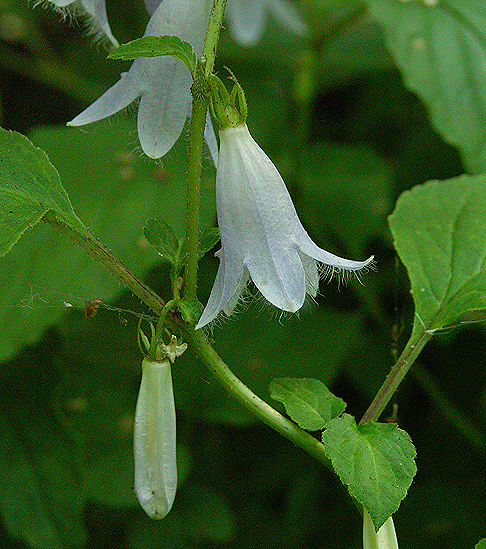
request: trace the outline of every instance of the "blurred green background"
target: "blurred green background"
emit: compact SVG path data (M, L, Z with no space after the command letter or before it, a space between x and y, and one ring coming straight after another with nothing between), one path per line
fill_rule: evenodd
M173 367L177 417L180 485L173 510L163 522L151 522L139 507L132 489L133 466L131 436L142 359L136 343L137 314L144 311L140 302L49 227L36 226L0 261L0 358L0 508L3 519L0 534L1 548L242 548L361 548L361 517L337 479L301 451L253 419L225 393L189 350ZM232 68L249 97L249 129L286 179L305 227L320 246L356 260L375 254L379 269L345 285L321 283L320 295L297 316L283 317L256 297L241 312L212 331L216 349L245 383L269 401L268 383L276 376L319 378L348 403L348 413L361 417L408 336L413 316L407 276L394 251L385 219L402 191L431 179L445 179L464 172L458 154L431 128L425 107L405 87L386 49L381 29L356 2L305 2L314 42L291 34L270 17L264 36L254 48L240 47L224 29L216 69ZM142 225L157 216L183 236L187 131L162 163L142 158L135 130L135 109L89 128L65 128L65 124L116 81L129 64L106 60L106 50L89 42L84 27L22 0L0 0L0 103L2 127L23 132L48 153L82 221L135 272L164 297L169 296L168 271L143 239ZM485 330L479 322L435 335L394 397L399 425L410 434L417 448L418 475L394 519L401 548L471 548L486 532L486 452ZM318 51L307 139L298 134L298 112L293 91L304 51ZM148 18L142 1L107 2L112 29L121 43L143 35ZM207 150L203 166L203 226L215 225L214 169ZM218 265L211 252L202 260L199 298L205 303ZM105 303L93 318L85 316L84 303L98 297Z

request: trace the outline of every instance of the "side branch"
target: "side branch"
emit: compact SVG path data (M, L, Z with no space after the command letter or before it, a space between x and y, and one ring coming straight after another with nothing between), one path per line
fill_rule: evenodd
M125 286L129 289L159 316L165 304L163 299L159 296L139 278L134 274L118 259L95 237L88 232L88 237L76 231L60 220L49 210L41 219L72 240L108 270L112 274Z

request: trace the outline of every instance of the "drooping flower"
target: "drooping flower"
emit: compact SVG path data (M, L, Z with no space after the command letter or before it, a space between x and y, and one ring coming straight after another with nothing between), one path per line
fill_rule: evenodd
M377 532L376 532L369 512L365 509L363 509L363 549L398 549L398 542L392 517L390 516Z
M292 4L286 0L228 0L225 15L229 25L229 29L234 39L243 46L251 46L258 42L264 33L269 13L280 23L297 35L304 35L306 28L305 24Z
M268 301L284 311L295 312L302 307L306 294L316 296L319 278L318 265L323 266L324 273L328 276L350 272L356 273L372 264L373 257L361 262L343 259L318 247L311 239L301 224L285 184L276 167L251 136L246 124L220 128L220 147L216 178L216 193L218 220L222 246L216 255L220 258L219 269L207 304L196 328L200 328L213 321L220 312L231 314L250 277L258 289Z
M136 59L127 73L123 73L120 80L84 111L74 118L68 125L79 126L91 123L108 117L122 110L138 98L140 98L137 123L139 139L144 153L151 158L160 158L170 150L180 135L190 111L192 75L186 65L174 57L162 56ZM201 55L211 6L211 0L164 0L153 13L144 36L175 35L192 45L197 56Z
M71 6L75 8L81 8L89 17L94 25L94 29L101 29L101 30L115 47L117 47L118 43L112 33L108 22L106 9L105 0L46 0L50 3L61 9Z

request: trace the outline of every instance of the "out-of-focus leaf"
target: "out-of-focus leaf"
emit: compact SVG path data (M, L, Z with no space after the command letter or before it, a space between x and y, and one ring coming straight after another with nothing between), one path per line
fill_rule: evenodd
M59 172L76 211L91 232L113 251L133 272L140 276L159 261L142 236L142 227L148 219L156 217L168 220L176 233L183 233L186 200L185 173L186 144L181 139L165 159L164 168L133 153L133 140L136 133L134 122L120 120L85 133L76 129L60 127L37 129L32 136L33 142L44 149ZM0 328L2 335L0 342L0 359L4 359L19 350L22 346L36 341L45 329L60 317L67 306L84 307L84 301L96 298L108 301L123 289L119 282L72 243L47 226L38 225L35 229L24 234L22 239L0 263L0 282L3 291L0 296ZM214 197L214 169L203 164L203 179L201 191L202 228L212 226L215 212Z
M276 400L283 403L288 414L301 428L313 431L323 429L330 420L338 416L344 411L346 404L343 400L333 394L323 383L318 380L307 378L280 378L272 381L270 388L271 397Z
M475 545L475 549L486 549L486 538L483 539Z
M0 255L5 255L18 240L25 231L37 223L47 211L53 210L57 217L61 219L71 227L84 233L86 229L74 212L68 196L62 186L60 180L59 175L43 151L35 146L24 136L18 133L0 128Z
M389 219L395 242L395 246L410 275L415 309L414 331L433 330L452 323L465 312L486 308L486 274L484 269L486 254L486 176L464 176L444 181L432 181L403 193L397 203L395 210Z
M344 241L346 251L356 260L365 259L365 248L371 238L385 234L386 228L386 216L392 209L391 190L391 173L383 159L370 149L363 147L356 147L318 144L307 149L303 157L299 188L302 194L302 205L306 206L301 217L314 236L319 236L327 228Z
M486 63L486 6L482 0L443 0L435 2L398 2L394 0L367 0L372 12L385 28L388 44L400 69L404 75L406 85L423 99L430 110L433 123L446 140L459 148L468 167L475 173L486 170L486 74L483 68Z
M0 508L5 525L12 537L18 538L34 549L78 549L84 546L86 538L83 513L84 501L81 476L77 466L78 455L75 446L59 422L51 405L49 379L39 368L47 369L45 365L24 360L15 366L9 377L3 377L0 410Z
M219 242L220 238L220 234L218 228L212 227L204 231L200 238L199 243L199 248L198 253L200 259L209 251Z
M326 447L326 454L332 462L333 467L350 494L368 509L376 529L380 528L391 514L397 510L409 487L416 472L415 461L415 449L407 433L393 424L377 423L373 422L358 426L352 416L346 414L329 422L321 438Z

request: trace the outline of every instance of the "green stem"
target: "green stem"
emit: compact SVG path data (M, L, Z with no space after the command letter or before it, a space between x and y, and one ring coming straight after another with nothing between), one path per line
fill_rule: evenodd
M97 239L87 231L86 235L74 230L66 224L59 220L53 213L49 211L44 215L42 219L54 228L72 240L86 251L89 255L95 259L138 297L150 308L157 314L160 315L164 307L165 303L159 296L140 279L135 275L118 259Z
M208 103L207 99L194 93L192 108L189 148L188 182L187 197L186 234L186 265L184 281L185 286L184 295L189 299L196 299L197 287L198 253L199 237L199 219L201 166L203 145L204 130L206 119L206 114Z
M206 79L208 75L212 73L214 66L220 31L222 24L226 0L214 0L209 20L203 51L203 57L199 65L203 70L203 75L199 70L193 87L193 96L189 150L186 232L186 250L185 289L184 296L189 299L196 299L197 291L198 250L199 236L199 220L200 186L202 151L204 130L206 118L206 113L209 101L207 95L201 92L205 83L198 82L198 78Z
M204 73L206 77L212 73L214 66L221 28L222 26L224 13L226 5L226 0L214 0L209 20L203 51L203 56L206 60L206 65Z
M330 469L332 469L330 462L325 454L325 447L320 441L299 427L293 422L286 418L251 391L241 380L237 378L216 352L206 341L200 330L196 331L188 327L184 332L184 337L191 345L199 357L227 391L232 396L254 415L267 425L291 441Z
M369 407L361 419L360 424L377 421L379 417L395 392L401 382L427 342L431 339L432 333L426 329L422 329L418 332L413 332L406 346L397 361L394 365Z
M311 455L331 470L331 465L325 454L324 445L317 439L283 416L255 394L235 376L216 352L207 342L201 330L195 331L191 326L182 327L174 323L173 329L181 329L186 341L190 343L202 361L230 394L259 419ZM165 304L163 300L137 277L100 242L92 234L84 235L74 230L58 219L51 211L44 215L43 220L69 238L77 244L102 265L136 295L150 308L163 317L168 316L175 301Z

